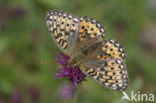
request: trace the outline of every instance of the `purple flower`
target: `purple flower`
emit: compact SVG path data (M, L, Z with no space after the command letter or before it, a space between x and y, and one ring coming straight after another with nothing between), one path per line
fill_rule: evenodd
M66 83L60 87L59 90L59 97L66 98L72 98L74 94L74 88L69 84Z
M23 103L21 95L20 96L19 92L14 92L11 96L11 103Z
M36 87L32 87L29 89L29 93L31 98L33 102L37 102L38 101L40 96L40 92L38 88Z
M57 80L58 78L65 77L69 80L72 81L74 87L78 85L77 84L83 80L84 80L85 74L82 73L82 72L77 65L73 67L69 67L68 64L69 59L70 61L70 57L64 54L62 54L56 57L56 58L58 62L58 63L62 65L62 68L60 69L61 71L57 74L56 75Z

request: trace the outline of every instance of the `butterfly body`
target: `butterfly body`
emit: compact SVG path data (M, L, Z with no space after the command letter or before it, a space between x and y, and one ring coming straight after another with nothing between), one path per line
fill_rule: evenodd
M116 90L125 90L129 87L129 82L127 70L125 62L125 51L117 41L113 40L104 40L105 30L103 26L97 21L95 19L84 16L80 16L80 17L73 15L72 14L58 11L49 11L46 16L47 24L48 28L53 39L63 53L67 55L71 58L68 64L69 67L75 66L79 66L83 73L84 73L93 80L98 83L108 88Z

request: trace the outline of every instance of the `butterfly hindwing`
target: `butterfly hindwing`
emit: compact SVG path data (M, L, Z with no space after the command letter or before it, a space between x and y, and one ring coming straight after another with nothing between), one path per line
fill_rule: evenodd
M85 66L80 67L82 68L86 68L82 70L84 71L83 72L89 77L93 80L100 84L101 84L106 87L111 89L118 90L126 90L128 87L128 83L129 83L127 70L126 66L124 62L118 59L113 58L107 59L106 59L99 62L96 62L96 64L97 65L92 65L95 64L95 63L90 62L90 63L85 64Z
M97 55L97 59L102 60L106 59L104 58L109 58L113 57L114 58L123 59L124 60L126 56L124 48L115 40L107 40L105 41L104 41L100 49L101 52Z
M119 45L119 43L114 40L108 40L101 42L101 43L95 51L87 57L85 58L89 58L85 61L82 61L85 63L82 63L80 67L85 74L98 83L101 84L106 87L111 89L118 90L125 90L128 88L129 84L129 82L127 70L124 58L125 58L125 52L123 48Z

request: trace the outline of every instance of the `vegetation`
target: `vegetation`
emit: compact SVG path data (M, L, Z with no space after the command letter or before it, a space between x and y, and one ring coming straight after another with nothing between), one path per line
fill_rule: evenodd
M67 99L60 96L59 91L64 84L63 80L56 80L55 73L58 72L58 64L56 60L56 53L57 47L54 43L50 35L46 26L45 17L47 11L55 9L73 13L79 16L82 15L86 15L94 18L98 20L105 26L106 30L106 34L105 39L114 38L119 41L121 45L125 48L127 56L126 58L126 62L130 79L130 88L126 91L129 95L131 91L137 92L139 91L143 93L151 93L156 94L156 81L155 77L156 69L156 38L156 32L154 28L156 28L155 20L156 14L155 15L156 9L152 0L83 0L1 0L0 3L0 103L70 103L75 103L73 102L81 103L121 103L122 92L110 90L99 85L87 78L83 83L79 85L74 96Z

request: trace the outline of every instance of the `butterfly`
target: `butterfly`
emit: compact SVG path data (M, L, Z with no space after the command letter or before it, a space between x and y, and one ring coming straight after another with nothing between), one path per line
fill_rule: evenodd
M91 79L107 88L109 88L115 90L127 90L129 86L129 81L127 69L125 62L125 58L126 56L124 48L115 40L112 39L108 40L104 40L105 30L105 28L96 20L90 17L86 16L79 16L73 15L73 14L55 10L52 10L47 12L46 19L47 26L50 33L53 39L57 45L64 54L69 56L71 59L69 63L69 67L70 66L78 65L82 72Z

